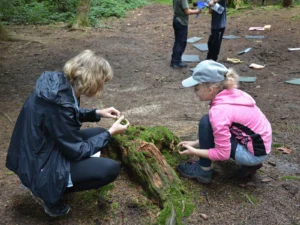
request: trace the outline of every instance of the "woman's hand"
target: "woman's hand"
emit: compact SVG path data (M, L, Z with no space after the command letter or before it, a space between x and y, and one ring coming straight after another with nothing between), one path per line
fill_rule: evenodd
M120 111L119 111L113 107L109 107L111 108L107 108L100 110L96 110L96 113L100 115L101 117L106 118L119 118L121 114L120 115Z
M187 145L193 147L198 147L199 145L199 140L194 140L196 141L183 141L178 144L178 147L185 145Z
M118 118L118 119L112 126L108 131L111 135L119 134L123 133L127 130L129 125L130 125L129 121L126 119L124 119L124 117L124 115ZM121 122L124 120L126 121L126 124L122 125Z

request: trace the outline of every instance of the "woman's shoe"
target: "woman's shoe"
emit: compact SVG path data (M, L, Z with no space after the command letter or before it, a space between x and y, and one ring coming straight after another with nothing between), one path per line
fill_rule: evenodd
M61 200L59 201L55 204L51 206L47 205L46 204L42 199L36 196L31 192L31 196L43 207L46 213L52 217L62 216L67 214L71 209L71 207L66 204Z

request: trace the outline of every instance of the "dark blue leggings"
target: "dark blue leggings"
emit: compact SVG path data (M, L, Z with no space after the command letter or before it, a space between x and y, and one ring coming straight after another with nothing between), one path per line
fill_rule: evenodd
M71 162L71 176L73 187L67 188L65 192L74 192L88 190L93 189L97 189L108 184L112 182L116 179L120 172L120 168L119 164L115 161L108 158L100 157L92 157L76 162ZM83 139L86 140L96 135L105 131L105 129L101 128L89 128L87 129L83 129L80 131Z
M202 117L199 123L198 130L198 135L199 139L200 149L207 149L214 148L215 146L213 132L209 119L209 117L210 116L206 115ZM230 156L234 159L235 151L237 146L237 142L234 136L232 134L231 139L231 152ZM206 158L201 158L201 156L199 162L201 166L206 167L210 167L212 163L212 162L210 159Z

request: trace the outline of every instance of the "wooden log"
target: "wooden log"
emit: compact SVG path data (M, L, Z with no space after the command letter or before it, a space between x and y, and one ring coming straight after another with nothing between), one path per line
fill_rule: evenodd
M182 158L177 152L176 146L179 140L174 134L164 127L147 128L143 127L131 126L124 135L117 135L110 145L108 153L111 158L119 158L124 165L129 167L130 175L135 181L142 185L148 196L151 200L162 208L158 220L158 224L182 224L182 218L187 217L192 213L194 206L185 192L181 181L172 167L169 163L175 166Z

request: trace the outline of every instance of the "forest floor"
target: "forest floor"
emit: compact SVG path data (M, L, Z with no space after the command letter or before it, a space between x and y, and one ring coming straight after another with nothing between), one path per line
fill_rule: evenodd
M23 190L17 177L5 167L6 155L14 125L23 103L34 87L37 78L45 70L60 70L66 61L86 48L100 52L111 64L114 70L114 79L106 85L104 93L100 99L81 98L81 106L89 108L96 107L100 108L113 106L121 111L132 124L151 126L164 125L184 140L196 139L198 120L208 112L208 103L201 103L195 96L192 89L181 89L181 81L192 73L188 69L174 70L169 66L173 42L172 9L170 5L153 4L128 13L124 19L109 19L104 22L106 27L84 31L69 31L60 24L48 26L11 25L6 27L12 32L33 39L32 41L0 42L0 127L0 224L154 224L160 209L143 195L143 189L134 181L129 179L125 168L114 183L114 187L106 196L86 195L79 193L66 196L66 200L73 210L66 216L54 219L47 216L42 209L31 197L28 191ZM231 40L223 40L219 61L229 67L233 67L242 76L254 76L258 79L253 83L241 83L240 88L253 96L260 108L270 120L273 130L273 149L263 168L253 177L246 180L237 179L234 175L234 171L237 167L234 162L214 163L217 173L211 185L202 185L196 181L182 178L188 190L192 193L195 209L192 215L183 222L187 224L300 224L300 122L299 118L300 106L300 86L283 83L293 78L300 78L300 51L289 53L288 48L300 48L300 23L299 8L283 9L275 9L271 7L260 7L243 11L238 14L229 15L225 35L239 35L241 39ZM197 36L204 38L197 43L207 43L210 31L210 15L204 12L197 18L190 16L189 37ZM185 54L198 54L201 60L205 59L207 52L201 52L188 43ZM262 26L272 24L271 31L247 31L250 26ZM227 58L240 58L244 63L235 65L225 62ZM291 154L282 154L276 147L285 146L292 150ZM255 70L248 67L252 63L266 65L263 70ZM245 35L264 35L264 39L246 39ZM113 121L103 119L100 124L107 129ZM253 49L242 56L236 53L249 47ZM204 220L199 216L202 212L208 216L208 220ZM93 123L84 126L98 126ZM195 62L189 67L195 67Z

